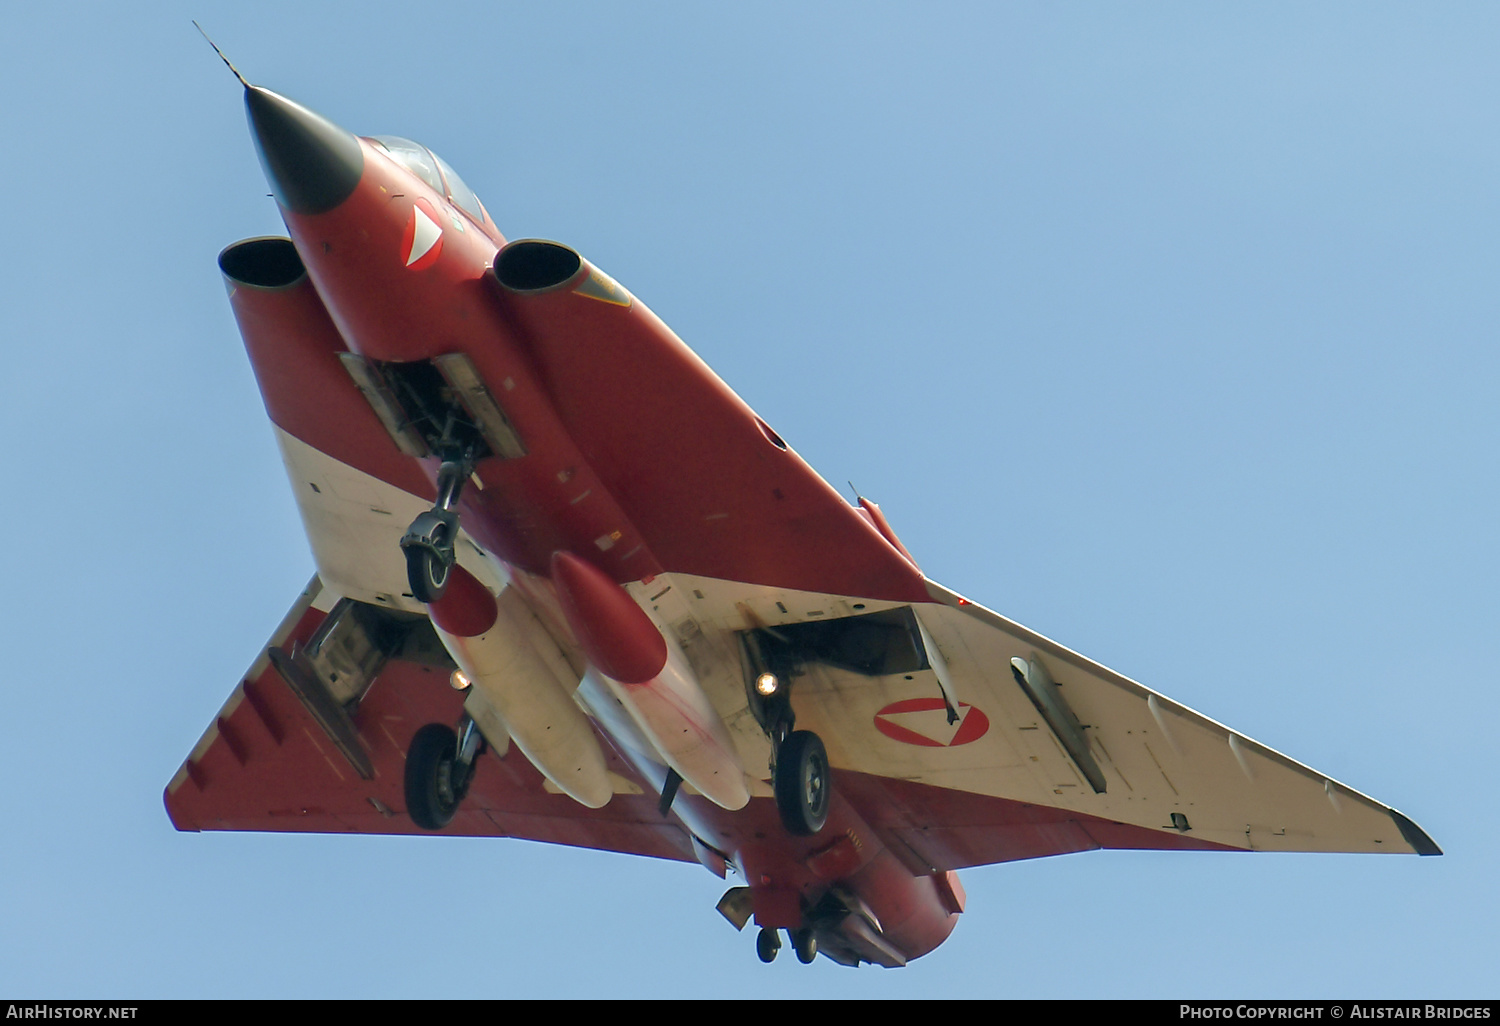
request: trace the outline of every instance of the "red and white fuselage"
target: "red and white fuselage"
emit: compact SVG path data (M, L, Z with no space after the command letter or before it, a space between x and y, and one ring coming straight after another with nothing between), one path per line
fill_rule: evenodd
M457 701L442 678L456 664L471 682L462 707L502 758L474 764L483 806L453 831L518 836L698 861L721 876L731 866L746 882L719 902L726 919L815 934L824 952L839 961L901 965L943 942L964 906L954 869L1099 848L1440 853L1435 843L1402 814L926 579L874 504L849 505L635 296L569 248L540 240L506 241L477 199L436 155L405 139L361 139L273 92L247 87L251 126L291 238L249 240L226 249L219 261L311 543L319 577L276 638L230 701L168 789L168 808L180 828L286 828L284 792L331 796L296 803L298 828L407 832L388 783L413 750L412 712L435 721ZM446 592L426 592L408 574L401 548L439 509L460 523ZM382 647L350 607L375 624L432 626L446 661ZM786 818L788 750L802 762L808 810L831 794L814 823ZM459 413L478 440L459 464L445 445ZM309 661L340 638L352 645L342 668ZM749 686L766 674L795 689L763 702ZM334 679L362 658L370 669L358 694ZM259 681L278 673L298 697L266 693ZM339 621L321 589L348 600ZM314 669L334 688L320 699Z
M600 738L626 756L645 783L660 791L674 772L684 786L672 806L711 868L734 865L750 884L753 915L762 926L796 928L830 886L863 909L852 929L879 934L864 956L895 963L926 953L950 932L962 897L951 874L914 873L891 855L847 800L836 796L827 828L816 838L787 837L770 799L770 741L746 711L738 653L705 647L698 624L740 615L688 594L687 574L781 593L786 589L857 596L865 603L930 601L916 568L852 510L656 317L617 283L563 247L529 241L509 246L477 200L460 205L447 178L414 173L394 140L355 139L287 100L251 89L251 119L293 243L311 283L269 287L229 274L231 294L299 498L321 577L346 596L396 609L422 609L402 586L389 528L432 501L438 459L405 455L355 402L331 363L347 352L379 365L417 366L461 353L497 404L525 455L480 460L458 506L465 537L449 591L427 611L449 653L505 724L512 741L556 789L590 808L601 808L625 782L606 770ZM338 151L327 188L299 191L299 177L318 173L315 160L277 155L286 148L315 154L331 140ZM304 368L272 352L290 334L302 341ZM338 507L311 481L334 481L358 502ZM848 559L852 537L872 558ZM665 611L659 595L677 587Z

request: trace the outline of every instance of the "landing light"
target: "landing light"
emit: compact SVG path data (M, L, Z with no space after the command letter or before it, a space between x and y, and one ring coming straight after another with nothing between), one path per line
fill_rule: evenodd
M776 675L770 672L763 672L756 678L755 687L757 692L764 697L768 697L774 694L779 686L779 680Z
M460 670L454 670L450 677L450 684L453 689L459 691L467 690L471 685L471 680Z

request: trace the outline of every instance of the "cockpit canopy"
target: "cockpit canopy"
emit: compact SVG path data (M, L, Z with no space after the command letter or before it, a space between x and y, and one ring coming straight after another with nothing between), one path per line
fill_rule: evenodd
M484 225L487 219L485 211L477 196L448 164L427 148L408 139L392 136L376 136L368 138L393 159L466 212L480 225Z

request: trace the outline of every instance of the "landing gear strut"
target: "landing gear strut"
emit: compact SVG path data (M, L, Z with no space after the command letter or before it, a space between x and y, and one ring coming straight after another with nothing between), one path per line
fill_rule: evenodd
M816 734L810 731L793 731L777 746L774 771L774 788L777 806L784 826L792 835L809 836L817 834L826 823L831 799L831 784L828 761L824 745Z
M458 503L464 484L474 472L473 448L446 453L438 474L436 505L415 518L400 543L406 558L409 583L414 599L425 604L436 602L445 593L450 571L456 559L454 549L459 529Z
M466 715L460 721L458 733L441 722L425 725L416 732L407 751L404 776L404 789L408 813L415 824L425 830L438 831L450 822L466 794L473 775L475 761L485 748L484 739L473 720Z
M795 715L790 699L791 682L801 674L798 651L778 629L762 626L739 635L748 668L746 690L751 709L771 741L771 774L777 808L784 828L793 836L814 836L825 826L831 802L831 779L825 746L813 731L794 731Z

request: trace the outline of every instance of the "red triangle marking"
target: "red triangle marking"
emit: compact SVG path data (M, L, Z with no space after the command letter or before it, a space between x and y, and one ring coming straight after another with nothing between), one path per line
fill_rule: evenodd
M883 734L899 742L927 747L954 747L976 741L988 731L990 724L987 716L979 709L963 702L959 703L960 723L951 740L946 744L892 721L886 717L907 713L935 711L946 707L942 698L923 697L898 701L879 710L874 717L875 726Z

